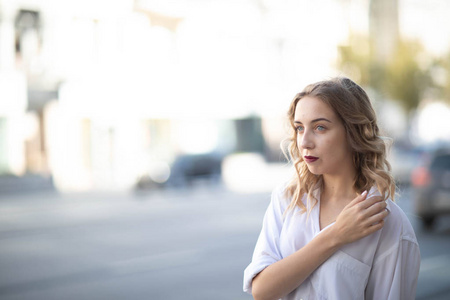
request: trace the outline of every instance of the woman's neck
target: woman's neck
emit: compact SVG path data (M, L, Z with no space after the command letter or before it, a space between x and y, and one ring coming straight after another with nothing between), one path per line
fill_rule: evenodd
M340 176L323 175L323 183L322 198L326 199L330 201L340 201L342 200L347 201L353 199L356 195L356 191L354 188L354 176L352 176L349 174L345 176L340 175Z

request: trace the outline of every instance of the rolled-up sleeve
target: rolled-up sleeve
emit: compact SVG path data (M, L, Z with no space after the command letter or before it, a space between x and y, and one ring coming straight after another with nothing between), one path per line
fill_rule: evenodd
M282 207L279 197L280 193L280 189L275 189L272 194L271 201L266 211L263 221L262 229L256 244L252 259L252 261L244 271L244 276L243 291L252 294L252 281L255 276L268 266L282 259L279 247L279 240L283 222L283 214L284 210Z

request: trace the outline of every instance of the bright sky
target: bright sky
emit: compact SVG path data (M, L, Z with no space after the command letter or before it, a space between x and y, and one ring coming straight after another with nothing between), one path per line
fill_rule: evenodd
M427 49L434 54L441 55L448 52L450 48L450 1L446 0L429 0L425 1L421 0L399 0L400 24L400 29L403 34L409 37L419 38Z

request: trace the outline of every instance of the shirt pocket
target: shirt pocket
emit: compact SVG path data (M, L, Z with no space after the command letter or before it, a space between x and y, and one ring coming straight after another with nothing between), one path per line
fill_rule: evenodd
M339 250L319 267L311 276L312 294L316 295L316 299L325 300L359 300L364 299L364 294L371 268L370 266L363 263L342 251Z

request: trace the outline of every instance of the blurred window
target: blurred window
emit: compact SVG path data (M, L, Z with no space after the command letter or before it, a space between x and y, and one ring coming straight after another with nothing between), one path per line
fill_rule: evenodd
M22 54L28 50L24 47L27 43L26 39L29 35L31 31L35 33L39 32L40 26L40 17L39 12L35 11L27 10L20 10L17 15L15 20L16 40L16 53Z
M431 165L430 168L434 170L446 170L450 169L450 155L439 155L441 156L436 156Z

